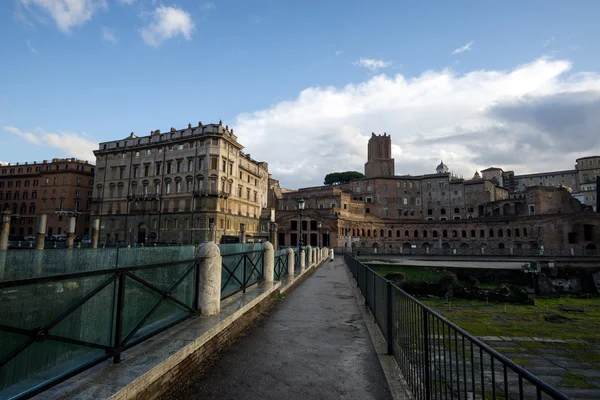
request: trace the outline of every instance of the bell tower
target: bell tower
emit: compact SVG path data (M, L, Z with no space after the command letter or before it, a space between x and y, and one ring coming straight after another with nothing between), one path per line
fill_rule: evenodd
M390 176L395 176L395 169L394 160L391 156L391 136L388 136L386 132L382 135L375 135L373 132L368 144L368 155L367 162L365 165L365 177Z

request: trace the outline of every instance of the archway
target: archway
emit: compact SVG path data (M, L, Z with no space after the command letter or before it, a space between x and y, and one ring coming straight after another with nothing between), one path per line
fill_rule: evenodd
M506 216L512 215L512 208L510 204L508 203L507 203L502 206L503 215Z
M147 229L145 223L141 223L138 227L138 238L137 242L140 243L145 243L146 241L146 233Z
M498 246L499 249L505 249L505 244L503 243L499 243Z
M588 244L586 247L587 250L596 250L597 248L595 244Z
M424 248L430 248L433 246L429 243L426 242L422 244L421 247Z
M445 249L450 249L450 244L446 242L445 242L443 243L442 244L442 248Z
M531 242L530 245L530 249L537 250L538 248L538 243L536 242Z
M468 249L469 247L470 246L466 243L461 243L460 246L461 249Z
M411 248L411 244L409 242L405 242L402 247L404 251L405 250L410 250Z

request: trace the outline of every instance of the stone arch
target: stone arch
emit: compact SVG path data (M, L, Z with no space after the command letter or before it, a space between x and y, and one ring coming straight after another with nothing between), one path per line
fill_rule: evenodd
M468 249L469 247L468 243L461 243L460 246L461 249Z
M502 209L503 215L508 216L513 214L512 209L512 207L510 203L505 203L502 207Z
M518 216L521 215L526 215L526 207L524 203L520 202L516 202L514 206L514 214Z
M426 242L425 242L420 246L423 248L430 248L433 246L430 243Z
M447 242L443 242L442 245L442 249L450 249L450 244Z
M411 243L407 242L404 242L402 246L403 250L407 250L411 249Z
M505 249L505 244L503 243L498 243L498 249Z
M585 249L588 250L596 250L597 248L595 244L589 243L591 244L586 245Z
M530 242L530 249L537 250L539 247L537 242Z

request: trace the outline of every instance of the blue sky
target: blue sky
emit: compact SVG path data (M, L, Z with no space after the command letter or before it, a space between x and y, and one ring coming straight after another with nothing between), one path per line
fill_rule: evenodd
M122 138L132 131L145 136L152 130L219 121L234 127L248 153L269 163L274 177L288 187L315 185L331 170L361 169L366 157L366 143L371 132L392 134L397 174L431 173L440 157L459 174L469 174L493 164L520 173L572 167L575 157L600 151L594 115L599 93L600 1L434 1L428 2L406 1L365 2L353 1L237 1L69 0L6 0L0 14L0 137L0 162L31 161L65 156L88 157L94 143ZM576 124L547 124L543 118L572 114L574 107L585 111ZM584 141L580 147L564 141L565 134ZM67 3L78 7L61 9Z

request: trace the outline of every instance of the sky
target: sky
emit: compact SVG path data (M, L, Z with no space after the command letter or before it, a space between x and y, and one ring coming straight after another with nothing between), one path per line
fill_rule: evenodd
M157 129L184 128L189 124L222 122L233 128L246 153L269 164L269 171L286 189L320 185L328 172L364 169L370 133L391 135L397 175L433 173L440 159L457 175L471 178L475 171L492 166L523 173L572 169L577 157L600 154L600 29L600 2L596 0L463 1L243 0L162 2L157 0L4 0L0 13L0 162L29 162L60 157L73 157L95 161L92 151L102 142L125 138L132 132L142 137Z

